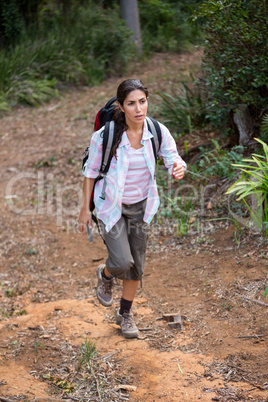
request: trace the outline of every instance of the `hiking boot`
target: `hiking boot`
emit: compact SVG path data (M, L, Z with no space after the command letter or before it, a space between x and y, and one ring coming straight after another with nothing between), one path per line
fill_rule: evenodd
M133 314L129 312L125 312L121 315L119 312L119 308L116 317L116 324L121 326L122 335L126 338L136 338L139 336L139 332L137 326L136 326L134 321Z
M112 289L113 287L113 279L107 280L106 279L102 277L102 272L105 267L105 265L103 264L97 267L96 273L98 281L97 282L96 294L99 301L103 306L108 307L112 305L113 301Z

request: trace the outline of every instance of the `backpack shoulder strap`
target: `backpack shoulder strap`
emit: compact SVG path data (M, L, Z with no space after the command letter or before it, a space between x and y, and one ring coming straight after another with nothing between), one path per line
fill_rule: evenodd
M105 123L105 126L103 134L103 142L102 157L102 161L100 170L100 174L104 175L108 172L110 165L112 157L112 149L115 142L115 122L112 120Z
M117 99L117 97L115 96L108 101L105 106L100 109L96 116L95 121L95 128L94 126L95 131L103 126L104 126L107 121L111 121L113 117L113 111L115 107L115 104L114 104Z
M113 103L117 100L117 96L115 96L112 98L106 103L105 108L105 109L109 109Z
M146 120L148 124L149 131L153 134L152 143L155 160L157 160L157 156L159 152L161 146L162 140L162 136L160 126L157 120L156 120L149 116L146 116Z

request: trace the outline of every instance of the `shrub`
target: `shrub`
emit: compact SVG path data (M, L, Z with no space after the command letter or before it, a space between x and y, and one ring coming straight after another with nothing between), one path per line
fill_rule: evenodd
M0 92L7 102L11 104L22 103L33 104L40 103L58 94L56 89L59 85L71 83L76 84L93 85L99 83L109 74L120 74L134 54L133 46L130 40L130 32L120 18L117 10L105 10L91 0L86 7L78 6L71 11L71 20L64 26L61 17L57 15L57 10L41 13L38 32L28 32L19 43L13 49L3 50L0 54Z
M57 97L59 92L55 89L56 81L55 79L50 80L46 79L35 79L20 77L15 76L10 84L11 84L9 89L6 94L6 95L10 100L13 104L17 104L21 103L29 105L34 106L41 104L49 100L53 97Z
M191 75L191 83L189 84L181 81L181 87L173 90L172 94L166 93L159 93L159 95L162 99L162 103L159 108L159 112L163 120L173 131L175 137L178 138L183 134L197 128L201 128L207 123L206 119L205 102L200 83Z
M15 0L3 1L5 0L0 0L0 46L2 45L6 47L11 47L15 45L19 39L21 32L23 29L23 24L20 17L17 1Z
M204 151L199 161L192 167L192 171L195 172L201 173L203 177L205 177L211 180L213 178L227 178L232 179L236 176L236 172L233 164L241 161L243 157L242 152L244 148L241 146L236 146L229 150L221 149L218 142L216 140L212 140L212 144L214 145L214 150L208 151Z
M257 225L262 228L264 233L268 236L268 145L259 139L255 139L261 144L263 148L264 155L256 154L252 154L251 158L244 158L241 163L233 165L239 168L243 176L238 180L228 189L226 194L236 193L238 200L242 200L246 205L250 212L252 217ZM261 221L260 223L259 214L255 212L246 199L251 195L255 195L257 199L258 207L261 212Z
M198 32L197 28L191 25L188 21L190 14L190 9L186 6L184 1L177 1L170 0L166 1L162 0L139 0L139 7L140 21L142 33L143 46L145 50L156 51L160 52L165 51L178 52L176 51L188 50L192 43L196 41L198 37ZM198 0L187 1L188 5L197 3Z
M205 35L204 50L205 54L203 66L209 97L207 105L207 112L210 119L215 125L220 126L227 122L230 110L235 110L239 103L249 105L251 113L257 121L267 106L266 99L268 92L267 82L268 70L267 29L267 19L268 3L264 0L241 0L237 1L227 0L217 1L207 0L199 6L193 18L196 21L202 21Z

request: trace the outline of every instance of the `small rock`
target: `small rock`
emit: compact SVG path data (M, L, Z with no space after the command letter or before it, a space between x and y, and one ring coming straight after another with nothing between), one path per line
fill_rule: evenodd
M181 315L178 313L170 313L168 314L163 314L163 319L168 322L177 322L186 321L187 319L187 317L183 315Z
M168 322L168 326L174 329L177 329L182 331L183 329L184 331L184 327L182 323L180 322Z
M184 327L182 321L186 321L186 316L181 315L177 313L173 314L163 314L163 318L167 321L168 321L168 326L175 329L182 330L180 331L184 330Z
M116 388L116 390L120 390L120 389L122 390L131 391L135 392L137 389L137 387L135 386L130 385L126 385L122 384L123 385L118 385Z
M18 169L14 167L9 167L8 169L7 167L7 172L11 172L16 173L18 172Z

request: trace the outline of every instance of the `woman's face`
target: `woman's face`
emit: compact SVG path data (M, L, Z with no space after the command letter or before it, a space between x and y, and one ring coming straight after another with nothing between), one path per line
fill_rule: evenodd
M123 105L119 105L121 109L125 114L126 124L128 125L132 123L141 125L143 123L147 113L148 104L147 100L146 95L143 91L139 90L135 90L131 92L130 92L124 101Z

